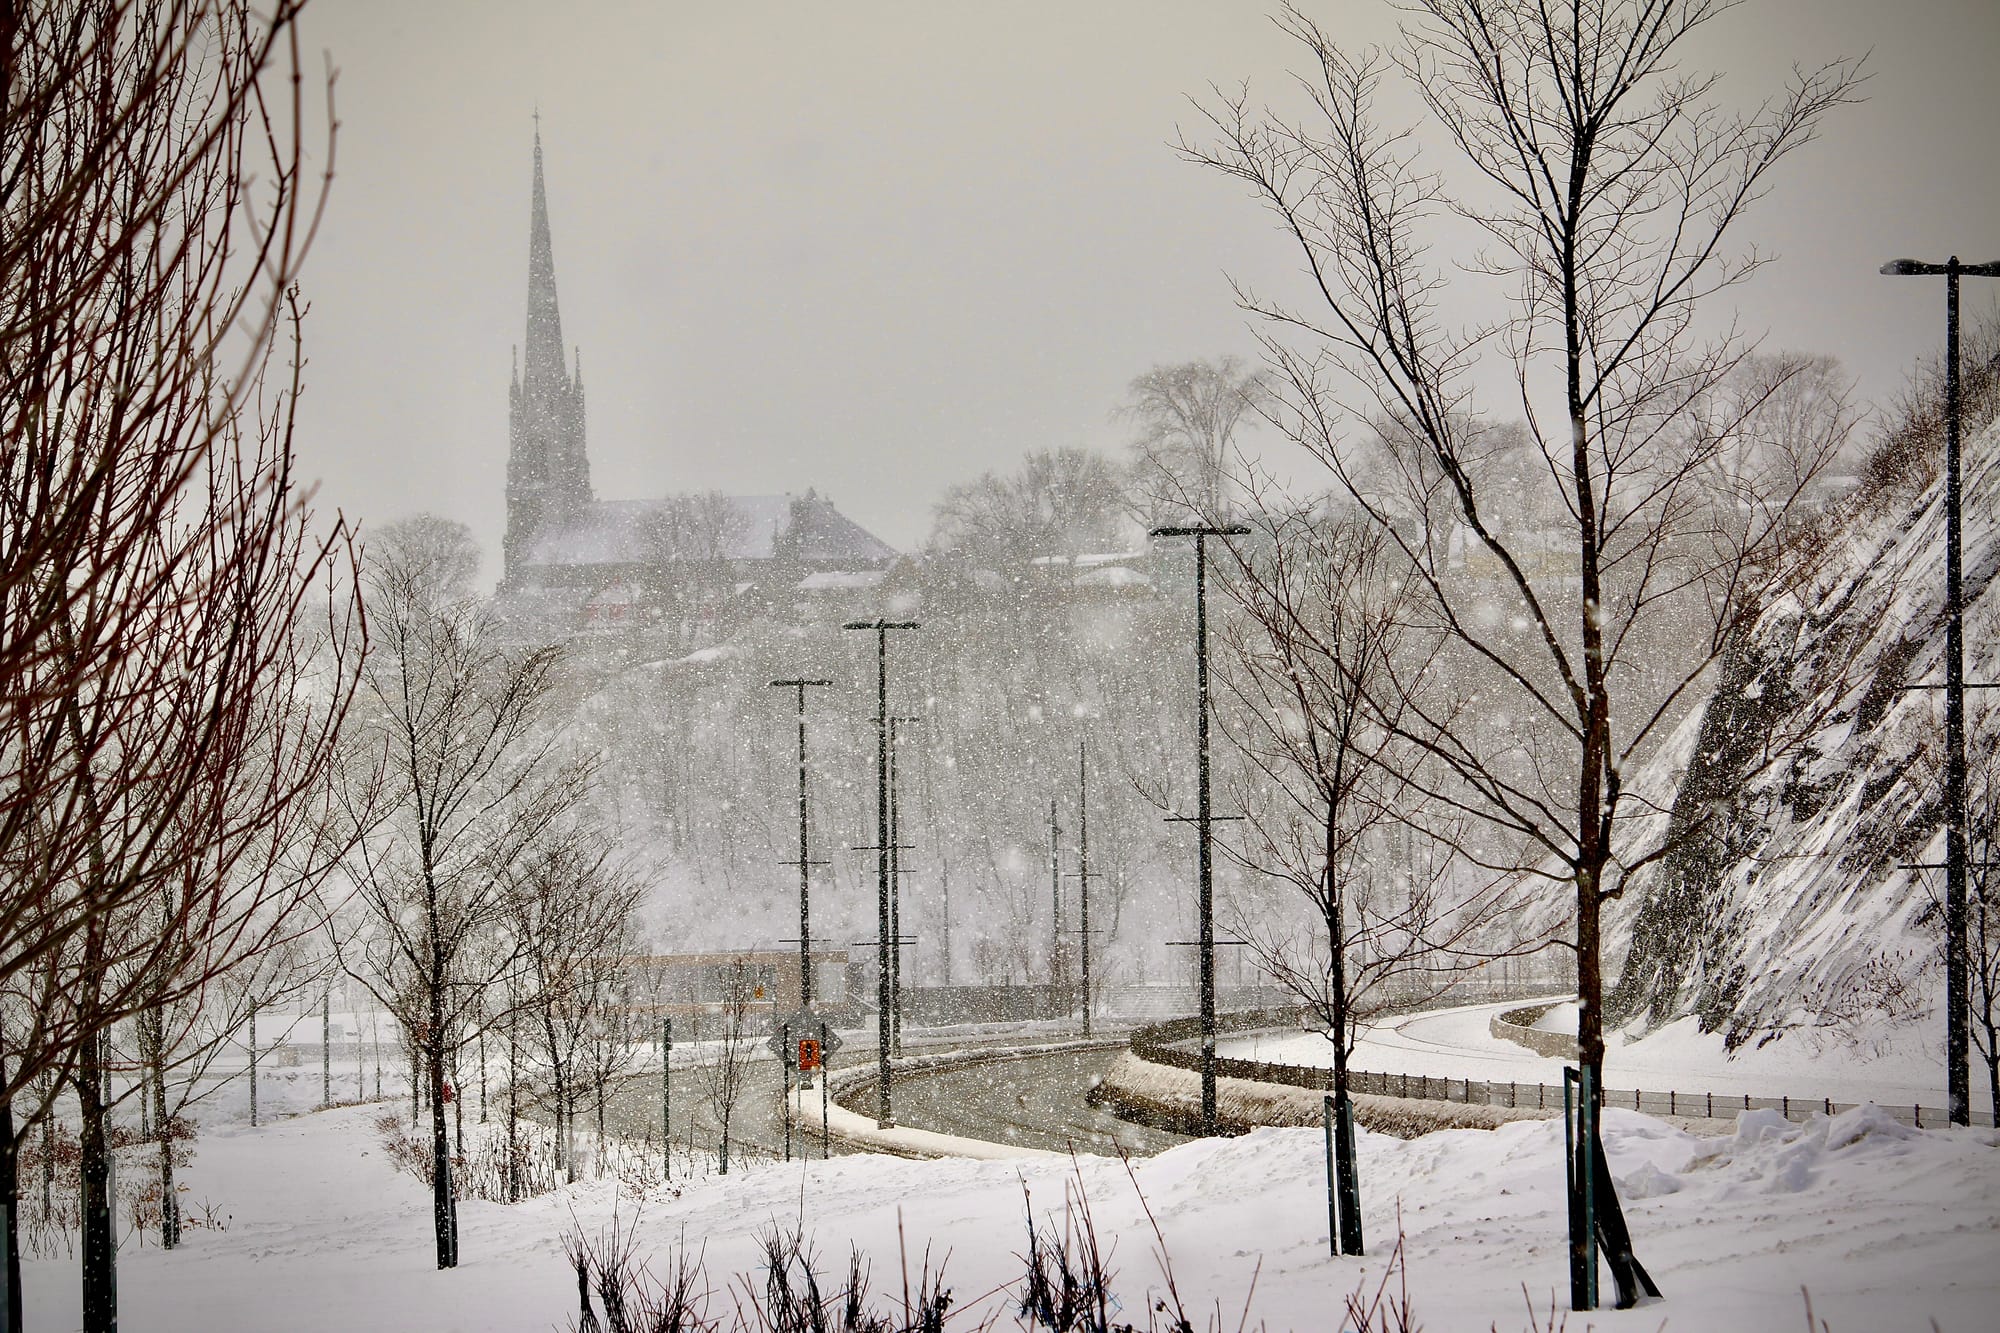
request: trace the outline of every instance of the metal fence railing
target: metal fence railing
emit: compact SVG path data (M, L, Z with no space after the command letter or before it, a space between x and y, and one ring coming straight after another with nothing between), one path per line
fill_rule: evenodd
M1351 1093L1554 1111L1563 1107L1562 1086L1510 1081L1505 1082L1349 1070ZM1787 1120L1807 1120L1814 1112L1831 1116L1860 1104L1823 1097L1738 1095L1698 1091L1623 1089L1605 1089L1603 1105L1658 1115L1698 1117L1733 1116L1752 1109L1776 1110ZM1201 1033L1198 1019L1176 1019L1134 1032L1129 1047L1141 1059L1182 1069L1199 1070L1201 1053L1186 1044ZM1216 1063L1217 1076L1293 1086L1321 1092L1333 1091L1333 1069L1218 1056ZM1218 1031L1233 1032L1297 1025L1297 1009L1272 1009L1218 1016ZM1941 1106L1877 1104L1896 1120L1921 1128L1943 1127L1948 1116ZM1990 1126L1996 1123L1992 1112L1972 1112L1972 1124Z

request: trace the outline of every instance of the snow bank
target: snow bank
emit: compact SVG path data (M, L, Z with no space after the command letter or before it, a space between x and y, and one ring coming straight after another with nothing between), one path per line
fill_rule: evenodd
M558 1243L572 1220L593 1231L617 1209L657 1271L677 1244L704 1251L712 1298L723 1302L736 1272L756 1273L760 1232L799 1224L832 1267L857 1245L886 1291L903 1268L948 1255L949 1281L970 1305L1012 1327L1009 1287L1019 1276L1023 1206L1060 1217L1067 1191L1082 1189L1111 1254L1114 1288L1129 1318L1159 1286L1149 1206L1197 1325L1219 1307L1232 1327L1248 1296L1250 1327L1324 1330L1342 1294L1380 1281L1399 1223L1405 1235L1413 1313L1428 1333L1522 1329L1566 1287L1560 1122L1513 1122L1491 1132L1448 1131L1406 1141L1364 1131L1359 1138L1368 1258L1328 1257L1323 1147L1318 1129L1262 1129L1239 1138L1195 1142L1131 1164L1101 1158L910 1161L871 1155L758 1167L622 1199L607 1180L514 1206L468 1202L461 1213L462 1268L441 1274L431 1263L425 1190L384 1160L370 1132L376 1108L352 1108L211 1134L188 1174L191 1198L209 1201L228 1229L199 1231L175 1254L128 1246L119 1261L124 1323L165 1333L244 1329L549 1330L575 1317L575 1288ZM1910 1131L1871 1107L1798 1125L1753 1112L1725 1138L1702 1140L1649 1117L1613 1110L1605 1115L1606 1144L1642 1257L1668 1296L1665 1305L1571 1322L1611 1333L1685 1329L1756 1333L1800 1323L1803 1286L1833 1333L1937 1325L1948 1333L1988 1328L2000 1296L1992 1239L2000 1227L1999 1139L1990 1131ZM77 1326L74 1260L27 1264L28 1326Z
M1729 1051L1721 1034L1699 1032L1696 1019L1687 1016L1637 1040L1624 1033L1607 1034L1606 1087L1678 1093L1687 1105L1703 1092L1722 1097L1790 1098L1795 1105L1876 1102L1908 1116L1921 1103L1927 1121L1944 1118L1942 1045L1913 1032L1879 1055L1869 1056L1850 1043L1829 1046L1794 1040ZM1363 1030L1351 1060L1353 1068L1385 1074L1561 1086L1564 1060L1538 1054L1492 1033L1491 1017L1521 1006L1511 1001L1399 1016ZM1263 1032L1223 1039L1217 1050L1224 1056L1321 1067L1331 1064L1331 1045L1314 1032ZM1562 1005L1572 1023L1575 1006Z
M1200 1073L1146 1061L1129 1052L1111 1065L1092 1098L1137 1121L1191 1134L1200 1132ZM1443 1129L1491 1129L1513 1120L1543 1118L1552 1112L1422 1099L1355 1095L1356 1120L1365 1128L1403 1139ZM1217 1083L1218 1124L1233 1133L1257 1127L1322 1126L1324 1093L1300 1087L1218 1076Z

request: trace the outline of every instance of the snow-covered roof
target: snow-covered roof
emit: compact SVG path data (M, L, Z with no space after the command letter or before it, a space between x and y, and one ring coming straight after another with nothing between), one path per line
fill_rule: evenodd
M698 649L674 661L678 665L706 665L740 658L745 655L741 648L733 645L719 645Z
M1113 588L1149 586L1153 580L1144 572L1121 565L1111 565L1077 574L1072 583L1080 587L1102 587Z
M815 592L820 591L861 590L877 587L883 580L885 571L875 570L857 571L832 570L812 572L797 584L801 591Z
M831 502L809 491L804 496L770 495L724 497L730 509L723 523L721 558L732 560L765 560L784 555L809 563L883 564L894 558L894 550L838 511ZM570 522L543 529L529 549L525 563L536 566L643 565L672 563L666 535L684 521L685 497L666 497L662 499L597 501Z
M1035 557L1029 562L1035 566L1073 566L1079 568L1089 568L1147 559L1147 553L1143 551L1083 553L1075 556L1061 555Z

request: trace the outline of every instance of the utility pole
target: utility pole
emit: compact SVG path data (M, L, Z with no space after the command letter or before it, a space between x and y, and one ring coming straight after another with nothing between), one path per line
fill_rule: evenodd
M807 688L831 686L831 680L791 678L770 681L771 687L796 689L797 702L797 759L798 779L797 792L799 895L800 935L800 979L801 1007L810 1009L813 997L810 953L811 943L809 899L811 866L818 864L809 858L809 841L805 698Z
M1061 883L1062 877L1059 866L1059 847L1060 829L1057 816L1057 799L1052 795L1049 804L1048 824L1050 853L1050 876L1052 907L1051 950L1049 976L1051 993L1057 997L1067 981L1067 968L1064 964L1066 949L1064 934Z
M1199 984L1201 1039L1201 1097L1204 1134L1213 1135L1217 1129L1215 1056L1216 1036L1212 865L1212 822L1208 668L1205 599L1206 540L1210 537L1225 537L1248 534L1246 526L1191 525L1155 528L1150 535L1157 538L1191 536L1195 539L1196 567L1197 747L1198 753L1198 807L1194 820L1198 837Z
M900 851L914 848L901 844L900 821L902 807L899 778L898 724L907 723L921 724L923 718L914 716L892 716L888 719L889 735L889 843L888 852L890 864L891 990L892 1017L891 1038L893 1054L902 1055L903 999L901 953L905 938L900 926L900 894L903 871L900 861Z
M1082 1035L1088 1038L1092 1032L1090 892L1091 871L1089 861L1087 773L1087 741L1079 741L1078 829L1079 833L1078 860L1081 971Z
M1893 276L1944 275L1947 283L1946 404L1946 695L1945 736L1946 899L1946 1045L1948 1120L1957 1125L1970 1124L1970 1000L1967 906L1968 895L1965 721L1961 509L1962 499L1959 382L1959 281L1962 276L2000 277L2000 261L1964 265L1955 254L1942 264L1899 258L1881 266L1880 273Z
M917 630L918 622L894 622L881 619L845 623L843 629L874 632L877 639L878 816L877 821L878 897L878 1128L893 1128L890 1059L891 1029L891 896L889 850L889 741L886 676L886 643L889 630Z

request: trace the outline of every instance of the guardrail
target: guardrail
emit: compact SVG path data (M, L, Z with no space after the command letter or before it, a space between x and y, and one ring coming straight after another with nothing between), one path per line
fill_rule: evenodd
M1559 1111L1563 1105L1563 1087L1538 1083L1503 1082L1349 1070L1351 1093ZM1732 1116L1753 1109L1777 1110L1786 1120L1802 1120L1817 1112L1830 1116L1858 1105L1822 1097L1766 1096L1606 1088L1603 1105L1658 1115L1698 1117ZM1201 1063L1199 1050L1189 1050L1185 1043L1200 1035L1199 1019L1177 1019L1133 1032L1129 1047L1141 1060L1196 1071ZM1218 1056L1215 1063L1218 1076L1332 1092L1334 1072L1331 1067L1305 1066ZM1218 1016L1219 1033L1300 1025L1298 1010L1261 1010ZM1876 1103L1896 1120L1920 1128L1943 1127L1949 1118L1941 1107ZM1971 1123L1990 1127L1996 1122L1991 1112L1972 1112Z

